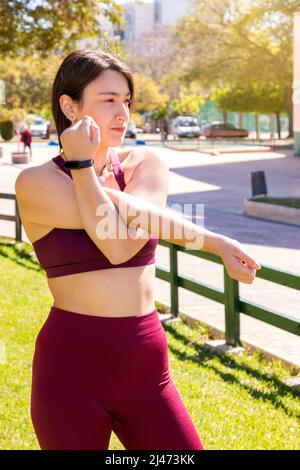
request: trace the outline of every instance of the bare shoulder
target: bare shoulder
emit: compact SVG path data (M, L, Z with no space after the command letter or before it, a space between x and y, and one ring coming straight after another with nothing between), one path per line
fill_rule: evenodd
M147 148L139 148L134 150L134 154L132 162L134 164L134 168L131 178L126 185L124 192L128 193L150 202L164 207L166 203L168 193L169 173L169 167L159 151Z
M155 170L155 169L159 172L163 170L168 171L169 167L166 161L158 150L156 149L145 147L141 147L132 150L131 163L135 169L141 165L143 165L144 170L147 167Z
M66 180L69 179L67 175L61 171L59 169L51 159L43 164L30 167L23 169L18 175L15 182L15 189L17 198L24 196L29 196L34 194L34 190L42 185L47 181L48 183L56 179L60 182L62 177Z

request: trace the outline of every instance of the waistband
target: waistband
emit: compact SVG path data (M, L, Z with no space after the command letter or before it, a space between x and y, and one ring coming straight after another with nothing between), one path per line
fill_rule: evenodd
M85 329L97 331L101 336L118 337L122 337L130 335L139 336L153 332L163 328L159 318L158 313L156 308L152 311L146 314L132 316L118 317L107 317L82 314L62 309L52 306L47 321L54 321L71 329L73 328L83 330Z

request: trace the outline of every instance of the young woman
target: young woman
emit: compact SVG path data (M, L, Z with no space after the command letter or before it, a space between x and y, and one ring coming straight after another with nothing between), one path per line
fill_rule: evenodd
M114 148L122 145L134 95L133 77L126 65L109 53L89 50L78 50L68 55L63 61L54 80L52 95L52 110L62 150L55 158L41 165L23 170L17 178L15 188L21 216L26 232L45 271L54 302L49 314L36 339L32 369L31 418L41 449L108 449L111 433L115 433L127 450L198 450L203 448L199 435L170 375L166 335L159 319L154 300L155 250L160 237L186 247L194 236L195 247L220 255L231 277L250 284L260 266L236 241L203 229L165 208L168 188L168 168L158 153L146 148L116 152ZM162 225L167 223L171 229L168 237L163 234ZM185 233L179 238L174 233L183 228ZM117 228L117 237L113 232L112 227ZM103 227L108 220L108 231Z

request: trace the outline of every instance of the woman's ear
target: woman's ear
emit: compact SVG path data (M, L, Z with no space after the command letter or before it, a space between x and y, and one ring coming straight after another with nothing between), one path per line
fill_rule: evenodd
M76 115L77 111L77 107L74 102L68 95L65 94L60 96L59 101L61 109L64 114L68 119L72 116L74 117Z

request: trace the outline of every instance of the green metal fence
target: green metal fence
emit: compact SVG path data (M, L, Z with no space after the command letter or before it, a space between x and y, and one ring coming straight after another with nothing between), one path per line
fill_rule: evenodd
M14 200L15 202L15 215L11 216L12 215L6 215L0 214L0 220L4 220L13 221L15 222L15 237L16 241L21 241L22 239L21 233L22 227L21 221L20 217L17 203L16 196L15 194L5 193L0 193L0 199L7 199Z
M274 326L280 329L294 334L300 336L300 322L289 316L264 307L260 305L249 302L239 296L239 282L229 277L223 265L224 285L224 291L214 287L199 282L192 278L179 276L178 271L178 252L182 252L191 256L195 256L219 264L223 264L221 258L215 255L203 251L189 250L181 246L163 240L159 240L159 245L169 248L170 264L170 272L161 267L156 266L156 277L170 283L171 297L171 311L174 316L178 316L179 310L179 287L218 302L224 305L225 319L225 334L226 344L234 346L241 345L240 336L240 313L247 315ZM300 276L284 271L262 265L261 270L257 271L256 277L281 285L298 290L300 290ZM0 193L0 198L15 200L15 216L3 215L0 214L0 219L7 220L15 222L15 239L21 242L21 228L22 226L17 204L16 198L15 194Z
M239 292L239 282L230 278L223 264L224 280L224 291L214 287L199 282L192 278L179 276L178 271L178 252L181 252L223 265L221 258L213 254L202 251L188 250L181 246L173 244L164 240L160 240L158 244L169 248L170 262L170 272L160 267L156 267L156 276L161 279L170 283L171 295L171 311L174 316L178 316L179 308L179 304L178 291L180 287L220 303L224 305L225 317L225 335L226 343L233 346L241 345L240 336L240 313L247 315L286 331L294 334L300 336L300 322L296 319L257 304L251 303L240 297ZM298 290L300 290L300 276L284 271L277 270L268 266L262 265L261 270L257 271L256 277Z

